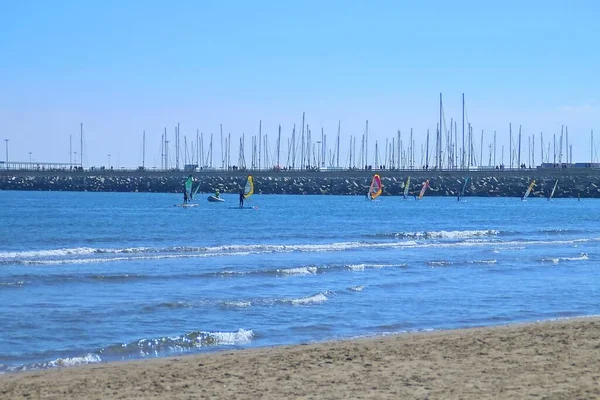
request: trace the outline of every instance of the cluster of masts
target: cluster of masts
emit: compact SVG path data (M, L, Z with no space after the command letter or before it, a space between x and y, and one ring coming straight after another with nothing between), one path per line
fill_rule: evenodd
M233 138L231 133L224 134L222 124L220 128L220 154L216 156L213 132L206 136L197 129L195 137L180 134L179 123L175 128L174 134L169 134L166 127L160 141L160 170L231 169L258 170L287 169L296 170L331 169L399 169L403 170L426 169L449 170L524 168L536 166L536 134L523 137L521 125L516 130L510 122L508 127L509 137L507 164L505 164L505 145L498 148L496 130L487 144L483 129L480 136L476 134L466 111L464 93L462 97L462 116L460 121L454 118L446 119L441 92L439 98L439 118L435 132L426 131L424 143L417 144L412 128L404 136L399 129L394 137L386 138L384 144L377 140L371 145L368 119L361 135L350 135L347 144L342 145L342 123L338 120L337 133L331 145L323 128L314 132L302 112L302 124L298 128L295 123L291 130L291 136L282 142L282 128L279 124L274 147L259 120L258 133L250 138L250 159L246 158L246 136L243 132L238 138ZM563 126L558 137L555 133L551 139L544 141L544 133L539 134L539 163L559 165L573 163L573 146L569 142L569 127ZM81 124L79 159L70 141L69 165L84 167L84 153L83 124ZM597 160L597 151L591 130L590 164ZM146 169L146 131L143 135L142 167ZM8 139L6 139L6 159L8 162ZM155 156L153 169L159 168ZM111 164L109 153L108 158L109 169ZM237 149L231 150L238 141Z
M365 122L364 133L359 137L350 134L345 159L340 160L342 121L338 121L337 133L332 146L328 147L327 136L322 127L315 137L313 130L305 121L305 113L302 114L302 124L299 128L294 124L287 143L282 142L282 130L279 124L274 148L272 148L267 134L263 132L261 120L258 125L258 134L251 136L250 160L246 158L246 138L244 133L237 139L232 139L231 133L223 135L223 125L220 126L220 159L215 163L214 146L214 137L212 133L207 138L197 130L195 138L184 136L182 144L179 123L175 128L174 137L175 143L173 152L166 127L161 139L160 152L161 156L160 169L179 169L184 166L207 169L291 169L295 170L328 169L433 169L442 170L504 168L524 168L536 165L536 134L523 138L521 126L514 130L511 122L508 127L509 133L508 164L505 166L505 148L503 144L498 150L495 130L490 142L486 144L483 129L478 142L472 124L468 120L463 93L462 98L462 120L459 132L458 121L452 117L448 123L445 115L442 97L440 92L439 119L434 136L428 129L424 143L417 147L412 128L406 136L399 129L394 137L385 139L385 145L375 140L374 149L370 148L369 121ZM545 143L543 133L539 134L540 163L560 164L573 162L573 146L569 142L569 128L563 125L558 139L556 133ZM233 140L239 140L237 159L232 149ZM592 148L590 162L594 162L595 149L592 130L591 135ZM145 166L145 146L142 166ZM208 146L204 145L208 138Z

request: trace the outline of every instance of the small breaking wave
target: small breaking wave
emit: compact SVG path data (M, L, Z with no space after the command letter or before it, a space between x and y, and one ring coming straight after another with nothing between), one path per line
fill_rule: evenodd
M440 231L427 231L407 232L387 233L367 235L367 236L382 237L406 238L421 239L464 239L485 236L497 236L500 232L497 230L476 230L454 231L448 231L442 230Z
M278 268L277 273L285 275L309 275L316 274L318 270L318 268L313 266L310 267L303 267L284 269L279 269Z
M497 262L496 258L491 260L471 260L467 262L470 264L496 264Z
M346 268L352 271L363 271L367 269L373 268L374 269L382 268L397 267L406 267L407 264L376 264L363 263L359 264L352 264L346 265Z
M14 288L18 287L22 287L25 283L24 281L17 281L15 282L0 282L0 287L10 287Z
M433 267L442 266L447 266L453 264L449 261L429 261L427 264Z
M582 261L589 260L589 257L587 253L582 253L578 256L570 257L545 257L540 259L539 261L545 263L550 263L557 264L562 261Z
M282 303L294 305L298 306L303 305L310 305L323 303L329 300L327 296L325 295L330 293L326 292L320 293L310 296L293 299L287 299L281 300Z
M208 347L219 346L243 345L251 342L254 337L254 331L245 329L240 329L236 331L209 332L203 331L194 331L179 336L171 337L146 338L121 344L110 345L98 351L81 356L61 357L49 361L19 365L0 365L0 374L11 372L16 372L83 365L111 361L151 357L165 356L173 354L189 352Z
M354 292L359 292L363 291L364 287L364 285L358 285L360 286L350 287L347 289Z

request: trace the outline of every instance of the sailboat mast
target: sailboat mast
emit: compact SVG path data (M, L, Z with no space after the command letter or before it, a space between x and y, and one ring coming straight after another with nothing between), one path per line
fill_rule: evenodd
M442 115L442 93L440 93L439 115L439 124L438 137L439 143L436 144L438 149L438 169L442 169Z
M570 159L569 150L569 142L568 131L568 127L569 126L565 127L566 141L567 156L566 161L568 163L573 161Z
M302 124L301 143L302 143L301 150L301 161L300 170L304 169L305 163L305 141L304 137L305 121L305 114L303 111L302 120Z
M465 165L465 134L464 130L465 126L464 124L465 116L465 105L464 92L462 95L462 151L461 168L464 169Z
M338 123L338 131L336 147L336 167L339 168L340 147L340 143L341 125L341 120L339 120Z
M544 147L543 136L543 132L541 132L540 135L540 141L541 159L541 163L544 163Z
M369 165L368 156L368 120L366 120L365 137L365 164L368 165Z
M535 135L536 134L532 135L532 140L531 157L531 163L534 167L535 165Z
M259 120L259 125L258 144L258 169L261 170L261 163L262 143L262 120Z
M80 167L84 168L83 167L83 160L84 156L83 151L83 123L80 123Z
M513 165L512 158L512 125L513 124L509 123L509 166L512 170Z
M425 169L428 169L429 157L429 128L427 131L426 141L426 145L425 162Z
M281 134L281 125L279 124L278 128L278 132L277 149L277 167L279 168L281 164L280 163L280 152Z
M518 146L518 153L517 158L518 168L522 167L521 166L521 128L521 124L519 127Z
M293 127L291 144L292 148L292 154L291 163L292 169L295 167L296 151L295 130L296 127L294 123Z
M480 160L479 165L480 167L483 166L483 156L484 138L484 132L483 128L481 134L480 151Z

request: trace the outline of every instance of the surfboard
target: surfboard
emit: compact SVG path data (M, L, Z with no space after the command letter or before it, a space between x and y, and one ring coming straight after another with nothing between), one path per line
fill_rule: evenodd
M231 209L256 209L254 210L258 209L258 206L245 206L241 207L237 206L232 206L228 208Z
M197 204L176 204L173 206L178 207L185 207L183 208L192 207L196 207L199 205Z

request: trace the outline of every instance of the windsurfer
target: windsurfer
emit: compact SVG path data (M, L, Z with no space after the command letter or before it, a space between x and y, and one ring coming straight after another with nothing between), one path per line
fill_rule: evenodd
M245 200L244 192L245 191L241 190L239 196L239 207L242 208L243 208L244 204L244 198Z
M188 202L188 197L187 190L184 190L183 195L184 198L183 203L185 206Z

